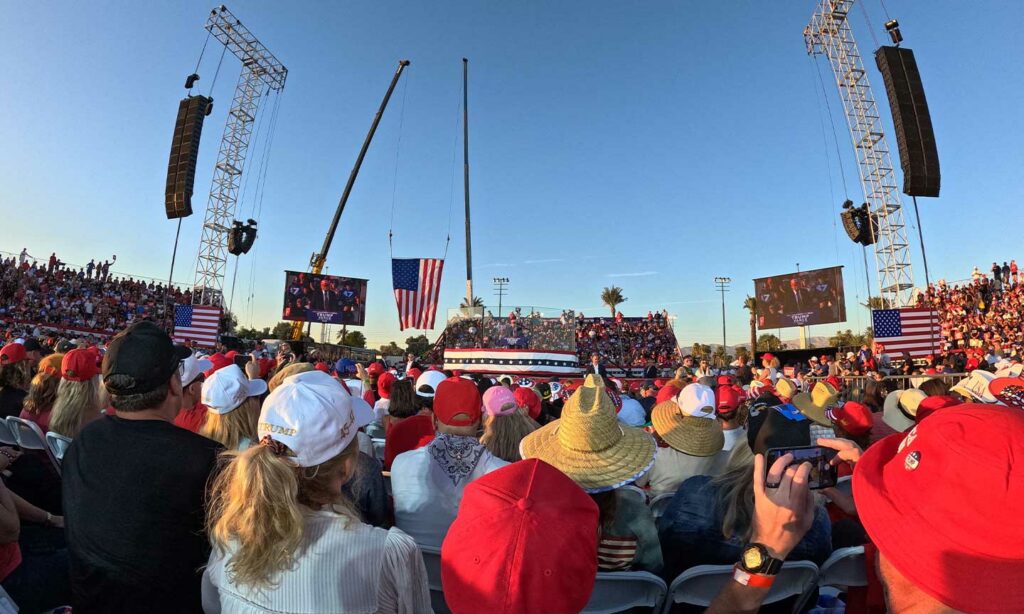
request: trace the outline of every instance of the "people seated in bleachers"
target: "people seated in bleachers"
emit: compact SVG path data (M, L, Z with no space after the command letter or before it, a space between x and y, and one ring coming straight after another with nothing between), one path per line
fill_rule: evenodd
M257 426L260 410L260 396L266 393L268 389L267 382L257 378L250 379L237 365L232 364L212 373L202 384L201 401L207 410L203 425L198 432L203 436L219 442L228 450L244 450L256 442Z
M477 438L481 419L481 397L476 385L472 381L458 377L451 377L438 384L433 401L433 411L437 435L427 446L398 455L392 464L392 488L395 510L395 524L421 544L436 547L440 546L448 529L455 517L466 485L481 476L508 464L491 454Z
M659 520L658 527L668 576L673 577L692 566L706 564L729 564L738 560L743 546L751 540L754 507L752 470L755 454L763 455L769 448L810 446L809 421L792 419L775 408L757 404L759 411L749 419L747 442L738 442L732 451L725 471L720 477L696 476L684 481ZM811 529L789 557L793 560L811 560L818 564L823 563L832 550L829 518L823 506L818 506Z
M675 493L682 482L694 476L718 476L725 467L727 455L723 454L724 438L723 430L716 418L714 393L709 387L698 384L690 384L682 390L676 400L669 400L655 406L652 415L654 429L664 446L659 445L654 464L649 472L636 483L640 486L649 486L652 494Z
M518 612L543 612L547 614L575 614L583 610L591 595L597 570L597 551L598 509L592 500L571 480L558 470L535 459L518 462L481 477L466 488L459 514L448 532L441 550L441 571L445 602L455 612L484 612L495 614Z
M484 431L480 441L493 455L509 463L514 463L521 460L520 445L522 439L537 428L537 424L528 417L527 410L518 403L514 393L503 386L492 386L485 391L482 398L484 413L483 423Z
M49 430L72 439L76 437L82 428L102 417L98 378L99 370L97 364L98 354L92 351L81 349L74 349L63 355L61 366L61 378L49 423Z
M598 546L598 567L603 570L643 570L658 573L662 567L662 553L651 511L645 504L641 493L629 492L622 488L643 476L654 462L654 440L642 429L624 426L617 420L614 405L600 376L588 375L584 383L564 405L560 419L544 426L522 439L521 450L524 459L537 458L561 470L594 498L600 511L600 530Z
M211 552L204 527L207 483L222 445L171 424L181 407L180 361L191 354L186 348L173 345L169 336L150 322L139 322L113 338L103 363L103 380L118 415L96 420L78 433L63 459L63 478L67 541L71 557L72 606L83 611L105 612L120 611L181 612L200 610L200 571Z
M412 539L397 529L386 530L365 525L340 488L353 477L359 452L355 433L373 420L369 406L356 401L333 377L316 370L291 376L266 399L259 418L259 443L242 452L232 451L224 455L230 460L214 484L207 529L214 547L203 577L203 608L206 613L251 611L254 607L262 611L326 613L350 611L371 612L383 611L406 612L430 611L426 571L418 549Z

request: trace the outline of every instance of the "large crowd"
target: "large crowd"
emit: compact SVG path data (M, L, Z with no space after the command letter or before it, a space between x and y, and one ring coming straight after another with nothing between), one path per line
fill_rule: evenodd
M666 312L648 313L647 317L624 317L620 312L613 318L578 318L576 329L576 349L582 363L595 352L608 364L627 371L641 370L652 365L659 368L674 366L678 363L679 355L678 345Z
M925 611L1013 612L1024 597L1024 535L1015 520L1024 504L1024 479L1012 461L1024 452L1024 363L1004 356L996 374L980 369L952 386L927 376L916 388L889 392L846 385L839 375L797 381L769 354L714 375L687 356L671 378L632 383L602 376L600 356L585 379L537 381L446 372L409 361L404 365L304 362L285 343L276 357L192 354L150 321L132 323L106 344L49 345L28 337L0 347L0 415L23 433L48 434L49 450L0 446L0 585L24 613L71 605L75 612L429 612L440 597L453 612L578 612L588 605L598 572L645 571L669 581L698 564L736 565L710 608L715 612L756 611L785 561L823 562L838 548L864 546L864 586L821 597L821 607L870 612L920 607ZM424 555L439 551L441 595L433 594ZM816 445L832 453L812 466L788 450ZM853 491L840 478L852 475Z

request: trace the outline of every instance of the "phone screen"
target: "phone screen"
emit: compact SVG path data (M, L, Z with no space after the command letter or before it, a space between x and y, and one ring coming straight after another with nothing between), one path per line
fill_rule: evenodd
M837 454L836 450L819 446L802 446L804 447L781 448L773 448L768 450L766 454L766 487L774 487L778 485L769 483L767 473L776 460L788 453L792 454L794 458L791 464L798 465L808 461L811 465L811 471L809 477L809 488L813 490L832 487L836 485L838 476L838 468L829 463Z

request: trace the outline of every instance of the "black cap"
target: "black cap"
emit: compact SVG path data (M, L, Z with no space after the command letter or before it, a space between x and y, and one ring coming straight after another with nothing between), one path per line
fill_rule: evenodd
M23 346L26 351L41 351L42 347L38 341L34 338L28 338L24 340Z
M141 321L129 327L114 337L103 360L102 374L105 386L114 395L131 395L149 392L166 383L182 361L192 353L188 348L174 345L170 337L156 325L149 321ZM127 376L129 380L126 385L113 385L107 380L113 375Z
M61 340L56 346L56 351L59 353L65 353L77 347L72 341L68 340Z

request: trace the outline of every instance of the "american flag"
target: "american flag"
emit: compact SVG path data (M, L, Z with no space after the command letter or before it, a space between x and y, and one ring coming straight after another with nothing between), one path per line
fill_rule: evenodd
M872 310L872 317L875 342L883 345L889 356L898 357L909 351L911 358L921 358L941 351L942 337L939 316L935 309L928 308L905 308L895 309Z
M217 343L221 308L214 306L176 304L174 308L174 324L173 341L177 344L183 344L193 340L198 346L212 347Z
M444 261L440 259L392 259L393 286L400 320L400 331L409 328L432 329L434 325Z

